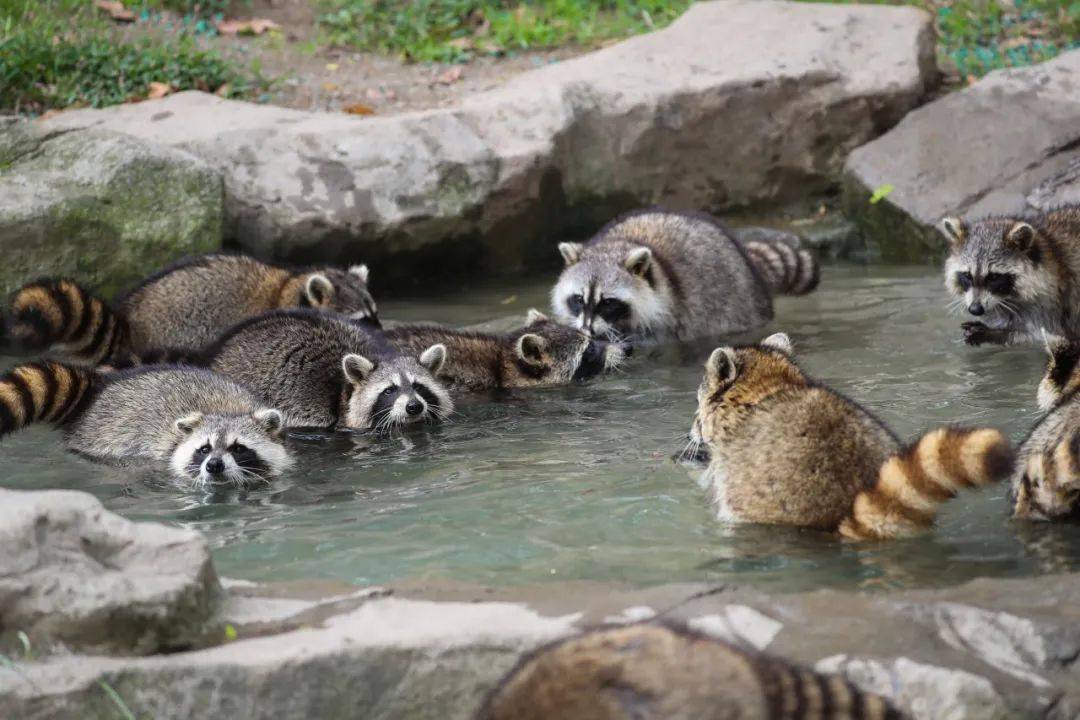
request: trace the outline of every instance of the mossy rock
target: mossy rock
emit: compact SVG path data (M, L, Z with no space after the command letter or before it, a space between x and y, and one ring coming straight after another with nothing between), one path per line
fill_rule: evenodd
M35 122L0 120L0 252L0 290L6 294L34 277L62 275L74 277L109 296L177 258L221 247L224 209L223 177L201 160L179 150L148 143L131 136L100 129L44 131Z

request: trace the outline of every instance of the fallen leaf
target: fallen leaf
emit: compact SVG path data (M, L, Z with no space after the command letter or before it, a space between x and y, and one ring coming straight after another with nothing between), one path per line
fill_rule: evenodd
M133 22L135 19L135 14L124 6L119 0L95 0L95 6L99 9L105 11L114 20L120 22Z
M438 75L434 79L435 83L446 85L451 85L461 80L463 76L463 67L459 65L455 65L444 72Z
M371 106L361 103L356 103L344 106L341 109L348 114L364 116L369 115L374 115L376 111Z
M869 200L869 204L877 204L891 193L896 188L891 184L886 183L876 188L873 192Z
M61 114L63 110L54 108L47 111L38 117L37 120L44 121Z
M168 83L154 82L149 83L149 91L146 97L148 99L159 99L164 97L172 92L172 88Z
M228 97L231 92L231 86L229 83L225 83L216 90L214 94L219 97Z
M339 66L337 63L329 63L325 66L328 71L329 71L333 72L337 70L338 70Z
M269 19L253 18L252 19L242 20L237 19L220 21L216 26L219 33L225 35L261 35L270 30L275 30L281 27L275 22Z
M340 87L334 83L330 82L324 82L322 87L325 92L331 93L336 92Z
M500 305L509 305L513 303L517 300L518 296L516 295L512 295L500 301Z
M225 640L230 642L237 640L238 634L234 626L230 624L226 624L224 631Z

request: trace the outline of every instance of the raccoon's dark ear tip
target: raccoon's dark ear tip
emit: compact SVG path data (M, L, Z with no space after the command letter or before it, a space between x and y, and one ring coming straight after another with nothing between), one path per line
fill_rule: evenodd
M937 226L939 230L950 242L955 247L959 247L964 244L966 237L966 228L962 219L954 216L948 216L941 219Z
M734 349L730 347L718 347L711 354L705 366L707 375L719 382L731 382L736 378L738 370L737 359Z
M255 412L253 416L255 420L263 430L272 435L276 435L282 431L284 424L284 419L282 414L279 410L271 408L267 408Z
M175 427L180 431L184 433L190 433L202 424L204 417L202 412L194 412L175 421Z

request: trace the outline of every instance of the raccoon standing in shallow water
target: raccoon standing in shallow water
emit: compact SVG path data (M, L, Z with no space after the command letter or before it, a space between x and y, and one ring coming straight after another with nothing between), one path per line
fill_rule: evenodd
M542 647L522 659L487 697L476 720L899 720L902 716L882 698L858 690L841 677L821 675L764 654L746 650L675 625L642 624L599 629Z
M148 366L128 371L101 373L48 360L19 366L0 376L0 436L41 421L63 428L69 450L87 458L116 465L141 466L150 461L171 474L176 481L196 488L230 483L242 487L277 476L289 467L293 461L281 443L282 415L233 382L205 370L165 366Z
M772 292L808 293L818 282L818 264L808 252L780 243L756 241L746 248L711 217L650 210L631 213L612 222L587 243L563 243L558 246L566 265L552 293L552 305L556 317L598 336L649 337L686 339L744 331L760 326L772 318Z
M160 348L197 349L213 341L222 331L247 318L278 308L313 308L376 321L376 307L367 288L368 271L365 265L356 266L346 271L333 268L298 269L274 266L243 255L211 254L185 259L143 281L111 306L68 279L47 279L29 284L12 294L7 333L10 340L32 349L47 348L79 363L124 365L147 351Z
M927 434L906 449L879 420L857 405L808 377L794 361L789 337L779 332L755 346L717 348L710 356L698 395L698 406L691 432L691 453L704 449L697 459L709 461L704 477L720 520L789 525L833 531L851 539L883 539L909 536L932 527L938 505L961 489L989 484L1007 478L1013 469L1013 456L1008 440L995 429L938 429Z
M530 310L525 328L510 333L498 334L467 331L432 325L399 325L383 332L387 341L404 351L415 353L436 343L447 347L447 359L436 375L452 387L467 390L501 389L550 386L581 382L618 367L627 353L623 344L594 338L577 329L553 322L536 310Z
M1020 217L988 217L970 221L946 217L939 227L950 243L950 253L945 264L945 286L954 297L953 303L977 319L962 324L965 342L970 345L1015 343L1037 339L1042 329L1055 336L1080 337L1080 206L1065 206L1042 214Z

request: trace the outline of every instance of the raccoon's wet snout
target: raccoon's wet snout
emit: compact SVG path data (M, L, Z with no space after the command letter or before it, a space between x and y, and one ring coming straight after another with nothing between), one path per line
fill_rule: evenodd
M204 467L205 471L210 475L215 476L219 475L225 472L226 466L224 460L220 457L211 457L205 462Z
M418 399L412 398L406 405L406 413L410 416L414 417L421 414L424 410L424 403Z
M981 316L985 314L985 307L980 301L976 300L967 306L968 312L972 315L977 316Z

